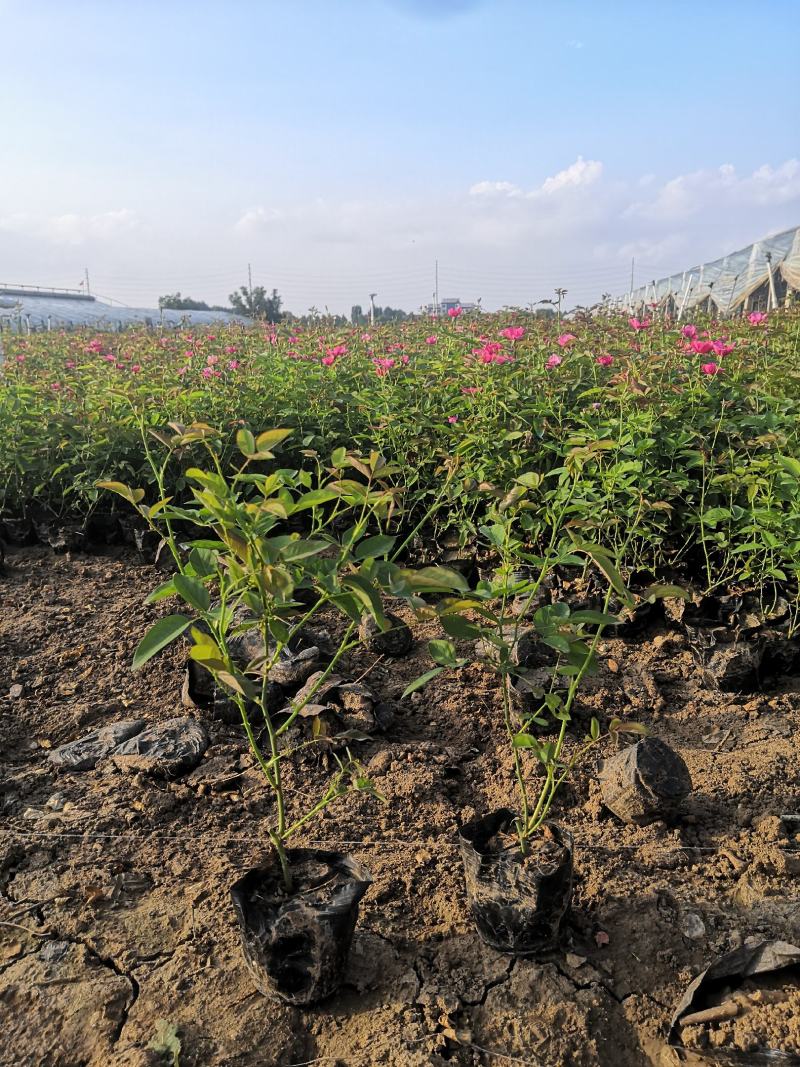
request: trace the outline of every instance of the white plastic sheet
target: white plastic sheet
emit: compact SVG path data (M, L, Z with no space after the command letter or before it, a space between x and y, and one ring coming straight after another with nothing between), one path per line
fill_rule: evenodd
M766 238L717 260L694 266L685 271L639 287L631 293L630 305L634 309L650 304L659 304L671 298L679 310L682 305L689 309L709 299L722 315L732 313L753 293L770 280L770 269L774 284L781 278L790 288L800 290L800 226Z

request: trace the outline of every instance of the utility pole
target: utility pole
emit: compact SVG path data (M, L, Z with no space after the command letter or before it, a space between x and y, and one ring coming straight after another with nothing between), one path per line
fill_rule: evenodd
M438 271L438 257L435 261L435 280L434 303L434 310L437 317L439 313L439 294Z
M374 327L375 315L375 306L374 299L377 293L369 293L370 303L370 325Z
M90 295L90 287L88 267L85 267L85 287L86 295Z
M632 315L633 311L632 297L634 285L634 268L635 262L634 257L632 257L631 264L630 289L629 287L629 309Z
M248 263L248 285L250 293L252 294L252 274L251 265L252 264Z

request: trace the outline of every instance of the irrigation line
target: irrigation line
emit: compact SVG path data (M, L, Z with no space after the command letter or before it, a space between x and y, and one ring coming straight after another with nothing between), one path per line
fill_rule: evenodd
M179 842L197 842L209 847L206 843L210 838L217 840L217 849L224 850L237 843L268 845L268 840L263 834L255 835L227 834L223 831L208 834L106 833L55 831L37 831L29 829L5 828L3 832L19 838L35 838L73 840L87 842L125 840L141 844L148 841ZM378 841L342 841L304 840L304 847L326 848L383 849L416 847L421 848L440 848L459 849L456 843L435 838L423 839L398 839ZM575 839L575 844L589 851L606 853L635 852L647 849L648 845L627 845L605 846ZM667 854L686 852L717 853L720 849L715 846L678 845L649 850L650 854Z

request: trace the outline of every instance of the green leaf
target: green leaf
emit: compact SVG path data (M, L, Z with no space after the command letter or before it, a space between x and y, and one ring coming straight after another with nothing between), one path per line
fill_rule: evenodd
M331 546L328 541L316 541L299 539L288 543L280 550L280 554L283 560L287 562L293 562L307 558L318 554Z
M258 451L255 438L251 431L247 429L240 429L236 435L236 445L245 457L249 457Z
M778 456L777 458L779 463L787 473L791 474L796 478L800 479L800 460L793 457L783 456Z
M438 566L422 567L417 570L401 569L400 575L406 582L411 589L420 592L444 592L448 591L469 592L469 586L464 576L451 568Z
M457 657L455 648L452 642L442 639L436 639L428 642L428 649L433 660L441 666L448 667L454 667L459 665L459 661Z
M145 495L145 490L140 488L132 489L123 483L115 481L95 481L96 487L106 489L119 495L135 506L142 501Z
M689 601L690 597L688 591L681 587L674 585L669 585L653 584L646 588L642 594L642 598L647 601L653 601L664 598L677 598Z
M355 559L361 559L382 557L389 553L397 540L397 536L381 535L375 535L365 539L358 544L354 552Z
M191 549L189 556L189 562L198 577L207 577L215 573L216 569L217 556L215 552L206 548L196 546ZM218 542L219 548L224 549L224 543Z
M171 577L169 580L161 584L148 595L144 602L146 604L153 604L165 599L176 594L177 590Z
M437 667L421 675L411 682L402 693L401 698L402 700L412 693L425 685L433 678L442 672L443 667Z
M255 440L256 449L260 452L267 451L273 448L287 438L293 431L290 429L273 429L262 432L258 435Z
M533 749L538 751L541 747L541 743L533 736L523 731L518 733L513 737L512 742L514 748L518 748Z
M315 507L338 498L339 494L331 490L325 489L317 489L309 492L303 495L296 500L293 511L295 512L306 509Z
M584 544L576 545L576 549L587 554L606 577L614 590L624 601L628 606L632 605L632 598L617 567L612 561L607 552L599 546Z
M172 580L178 595L187 603L201 613L208 612L210 605L210 597L208 591L204 585L196 579L183 574L175 574Z
M571 621L575 623L579 623L590 624L600 626L616 626L620 625L620 621L616 616L592 610L581 610L572 614Z
M333 451L331 455L331 464L337 470L343 467L347 456L347 451L345 447L339 447Z
M191 625L192 620L183 614L176 614L168 616L157 621L146 634L135 650L132 665L134 670L138 669L156 654L168 645Z
M367 609L383 629L387 629L389 625L385 617L380 596L368 580L361 575L356 574L347 576L342 582L343 586L352 590L354 595Z
M549 634L542 637L542 642L550 647L563 654L569 654L571 647L570 643L564 636L557 634Z
M473 639L479 637L481 633L480 627L457 614L441 614L440 619L442 627L449 636L459 639Z

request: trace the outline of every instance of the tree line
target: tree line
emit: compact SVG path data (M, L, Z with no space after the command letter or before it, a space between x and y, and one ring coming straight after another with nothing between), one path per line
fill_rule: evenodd
M229 296L229 306L215 305L183 295L179 292L159 297L158 308L182 311L219 311L234 312L249 318L275 323L287 318L300 321L316 320L324 316L315 308L311 308L308 315L296 316L282 309L282 298L274 287L269 294L264 286L242 286ZM377 322L401 321L410 317L409 313L389 306L383 307L376 306L371 314L369 309L365 312L360 304L351 308L349 322L353 325L366 325L372 321ZM344 315L330 315L326 313L324 317L337 325L345 325L349 320Z

